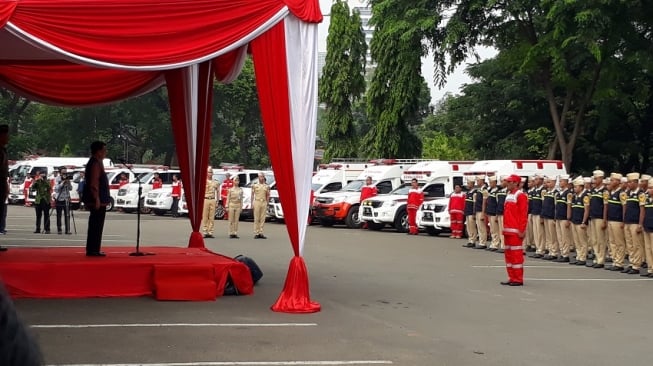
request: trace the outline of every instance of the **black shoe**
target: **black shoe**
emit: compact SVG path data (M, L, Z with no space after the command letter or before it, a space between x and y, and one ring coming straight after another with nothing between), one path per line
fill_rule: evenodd
M496 252L499 253L503 253L506 251L503 249L497 249Z
M596 256L592 253L590 253L587 255L587 259L593 260L595 257Z
M262 234L259 234L259 238L262 239L267 239L267 237Z
M578 262L579 261L573 260L574 261L570 260L568 264L571 265L576 265Z
M259 239L260 238L260 234L255 234L254 237L254 239Z
M581 266L583 265L586 265L586 261L577 261L573 264Z
M624 269L624 267L618 266L613 266L609 267L605 267L606 270L613 271L623 271Z
M229 238L233 238L231 239L236 238L236 235L232 234L231 234L230 233Z
M57 234L60 235L62 235L64 233L60 230L58 230Z
M591 267L597 269L598 269L606 267L603 265L605 264L597 264L599 263L595 264Z
M475 249L485 249L488 247L484 245L478 245L473 248Z
M630 267L626 267L622 269L621 272L622 273L628 273L631 269Z
M648 266L646 262L643 262L641 266L641 268L648 268Z
M554 258L553 262L560 263L565 263L570 261L569 258L570 257L559 257L555 259Z
M85 254L87 255L85 256L90 257L104 257L107 255L103 252L89 252Z
M519 282L511 282L507 285L512 286L523 286L523 283Z
M40 229L36 229L33 233L37 234L41 233L41 230Z
M464 243L463 247L468 248L473 248L475 246L474 243L471 243L469 242L465 244Z
M50 230L46 230L45 232L44 230L44 234L50 234Z
M612 263L613 259L612 261L612 258L606 257L605 262L608 263Z
M553 256L548 254L546 255L541 259L548 260L553 260L557 259L557 256Z
M526 248L526 252L534 252L537 250L531 246L529 246Z
M498 248L490 248L487 250L494 252L498 251Z
M537 253L529 257L532 258L537 259L545 257L541 254Z
M64 234L68 235L72 235L72 232L69 231Z
M0 245L0 252L4 252L8 250L9 249L5 247L1 247Z
M653 273L649 273L647 277L652 278L653 278ZM6 248L3 249L6 251Z
M500 283L500 284L506 286L510 285L511 282L509 281L503 281L501 282Z
M632 275L636 274L640 274L640 270L638 269L631 269L626 273Z
M592 268L593 266L593 264L590 264L589 260L586 265L586 267Z
M649 277L650 274L648 273L644 273L639 275L642 277Z

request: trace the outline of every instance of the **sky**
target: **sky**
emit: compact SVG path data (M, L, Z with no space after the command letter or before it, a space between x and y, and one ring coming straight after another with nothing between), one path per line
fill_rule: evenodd
M458 94L461 86L471 82L471 78L465 73L465 69L466 65L459 66L452 74L448 76L446 85L442 89L436 88L433 81L434 77L434 64L432 58L426 57L422 59L422 73L431 91L431 101L434 105L447 93ZM323 22L318 26L318 52L326 52L326 42L330 18L326 15ZM480 48L476 50L482 60L493 56L497 53L494 49L487 48ZM333 0L320 0L320 6L323 14L328 14ZM467 61L473 62L476 58L471 58ZM350 4L356 1L350 0ZM364 4L364 0L360 2Z

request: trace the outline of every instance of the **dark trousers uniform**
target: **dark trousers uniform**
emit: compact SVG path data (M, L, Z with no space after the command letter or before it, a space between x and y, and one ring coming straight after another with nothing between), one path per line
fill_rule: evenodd
M49 215L50 211L50 203L45 200L41 200L41 203L35 204L36 218L36 231L40 231L41 227L41 220L43 217L43 228L46 232L50 232L50 219Z
M106 213L106 206L102 206L98 208L90 208L89 222L88 229L86 251L88 253L96 253L100 252L102 236Z

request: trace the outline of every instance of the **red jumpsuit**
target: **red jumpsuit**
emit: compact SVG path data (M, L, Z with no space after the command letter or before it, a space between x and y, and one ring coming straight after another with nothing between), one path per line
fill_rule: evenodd
M376 196L378 192L376 187L371 185L366 185L362 187L360 197L360 201L361 205L359 209L359 217L363 216L362 215L362 202L366 199ZM363 230L367 228L367 222L364 222L362 226Z
M24 184L24 193L25 201L24 199L25 206L31 206L31 204L28 200L29 194L29 190L31 186L32 182L32 178L30 177L29 177L25 179Z
M463 231L464 225L464 213L466 194L463 192L459 193L452 193L450 197L448 207L448 211L450 216L451 230L452 231L451 238L462 238Z
M223 206L226 204L227 198L228 190L234 186L233 179L229 178L230 179L225 179L221 186L221 198ZM225 210L224 215L224 219L228 221L228 210Z
M409 230L409 234L418 235L419 231L416 221L416 215L417 211L423 202L424 200L424 194L422 190L418 189L410 189L408 195L407 203L407 207Z
M152 189L157 189L162 188L162 180L159 178L155 179L154 179L152 183Z
M528 218L528 199L527 194L519 190L514 190L506 195L504 207L504 227L503 232L505 239L505 250L504 254L509 280L508 282L523 283L523 265L524 261L523 252L523 235L526 230ZM522 233L522 237L518 236Z

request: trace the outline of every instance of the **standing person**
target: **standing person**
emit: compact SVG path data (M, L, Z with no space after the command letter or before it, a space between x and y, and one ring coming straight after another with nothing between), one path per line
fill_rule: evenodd
M558 177L559 181L560 189L556 191L556 196L555 219L557 239L560 251L560 257L553 261L562 263L566 262L570 262L570 257L569 259L571 244L573 241L573 236L571 228L571 223L568 218L571 216L571 206L573 199L573 189L570 187L568 175L561 175Z
M226 209L227 203L228 205L227 199L227 195L230 188L233 187L233 178L232 180L231 175L228 171L225 175L225 179L224 182L222 182L220 190L220 199L222 203L223 206L225 206L225 215L224 219L229 219L229 210Z
M266 239L266 237L263 233L263 229L266 217L266 212L270 194L270 189L266 182L265 174L259 172L258 177L258 183L252 184L252 198L254 221L254 239Z
M0 185L0 213L0 217L6 217L7 207L6 201L7 201L9 194L9 185L8 181L9 177L9 173L7 153L6 147L9 141L9 129L8 125L4 124L0 126L0 184L4 182L4 186ZM8 249L0 246L0 251L5 251Z
M629 184L629 190L623 204L623 213L625 236L626 244L630 266L621 271L622 273L633 274L639 274L644 258L644 247L642 229L640 225L640 212L645 204L646 198L644 192L640 191L639 186L639 173L629 173L627 177Z
M486 204L486 208L487 220L489 221L491 242L488 248L491 251L498 251L500 243L499 235L500 237L499 226L497 216L497 207L498 205L497 196L499 189L497 185L498 176L494 175L489 177L489 181L488 196Z
M489 194L486 186L485 185L485 176L476 176L476 191L474 201L474 209L477 228L478 236L478 244L473 248L478 249L487 249L487 226L486 215L487 201Z
M622 200L624 203L627 199L627 193L621 189L621 182L622 174L618 173L611 173L608 189L607 207L605 221L607 222L608 242L612 259L612 266L604 268L607 270L616 271L620 271L624 270L626 244L625 239L623 217L623 209Z
M24 201L24 205L25 207L29 207L32 205L31 204L28 199L29 196L29 192L31 185L33 181L33 177L28 173L25 178L24 183L24 197L25 197Z
M607 205L605 202L609 196L608 190L603 183L604 177L604 172L600 170L593 171L594 187L591 191L590 206L590 219L589 223L590 245L595 256L593 268L604 268L607 245L606 235L607 231L607 222L604 220L607 212Z
M83 194L85 206L90 212L89 216L86 249L86 256L97 257L104 257L105 253L101 251L101 246L103 230L106 214L106 208L110 201L110 196L109 183L104 168L103 161L106 157L107 152L106 143L99 141L95 141L90 145L91 155L86 165L85 172L86 181Z
M528 196L528 222L525 241L525 252L534 252L535 250L534 229L533 212L535 189L535 176L530 176L526 184L528 185L525 191Z
M505 238L503 233L504 225L504 209L505 201L507 194L507 186L506 176L501 176L501 182L499 191L497 193L497 220L499 228L499 237L500 243L499 248L496 252L504 253L505 247ZM521 182L519 188L521 190Z
M41 171L36 171L35 180L31 187L36 193L34 204L36 215L36 228L34 233L41 233L41 218L43 218L43 233L50 234L50 219L49 215L51 204L51 194L52 192L50 184Z
M581 175L573 181L574 191L575 192L573 197L571 215L569 219L573 226L573 236L576 247L576 256L575 260L568 263L571 265L586 265L587 261L588 239L587 226L588 228L590 198L589 193L585 188L585 181Z
M228 190L224 199L226 209L228 213L229 227L229 238L239 238L238 233L238 228L240 215L242 210L243 198L243 193L242 188L239 187L239 178L236 176L231 182L231 186Z
M70 192L72 189L72 185L65 168L62 168L55 187L55 204L57 219L57 231L60 236L62 233L62 213L64 217L64 222L65 232L67 235L71 235L70 226Z
M407 206L408 222L409 228L408 235L419 235L419 230L416 221L416 215L417 211L423 202L424 200L424 193L419 187L417 179L413 178L411 181L411 187L409 190L407 200Z
M153 175L152 187L153 191L155 189L159 189L163 187L163 183L158 172L155 172Z
M539 174L535 176L534 185L535 187L533 192L532 201L533 235L535 249L535 253L531 258L544 258L545 246L546 235L544 231L544 224L541 218L542 207L544 191L543 180L543 176Z
M465 198L465 193L463 193L460 185L456 184L454 188L454 193L451 194L449 200L448 209L450 217L451 227L452 233L450 238L457 239L461 239L463 234L464 220Z
M647 190L643 214L640 218L640 224L644 231L644 239L645 245L646 261L649 265L647 267L647 273L640 275L646 277L653 278L653 179L649 179L647 186Z
M126 174L125 173L121 173L119 181L119 188L121 188L129 183L129 181ZM158 174L157 175L158 177Z
M506 180L508 187L508 192L506 196L504 210L504 234L506 243L504 255L508 277L508 281L501 282L502 285L515 286L523 286L523 265L524 261L523 248L522 244L526 234L526 230L528 222L528 199L527 194L517 188L522 178L514 174L509 176Z
M546 249L549 252L542 258L546 260L557 260L560 254L559 245L557 238L556 225L555 221L556 197L557 192L555 188L556 182L556 178L547 176L545 182L542 198L543 198L542 204L541 219L544 224Z
M213 238L215 213L219 187L219 182L213 181L213 171L211 167L208 167L205 191L205 197L202 218L202 230L204 234L204 238Z
M7 366L40 366L44 365L42 354L39 346L28 326L20 317L10 296L2 284L0 284L0 323L2 326L0 329L0 365Z
M466 227L468 239L468 243L462 246L464 247L473 248L476 246L476 242L478 238L478 234L476 222L475 209L475 200L476 190L474 182L474 177L468 177L467 184L468 189L466 193L464 214L466 218Z
M179 207L179 203L181 196L182 187L182 183L179 179L178 175L174 174L172 178L172 182L171 187L172 188L171 195L173 202L172 201L171 211L172 217L179 217L178 211Z
M359 201L360 203L358 217L362 218L363 208L362 204L364 200L376 196L378 193L376 186L374 186L372 178L369 175L365 180L365 185L361 189L360 197ZM366 230L367 226L367 222L364 222L361 228Z

